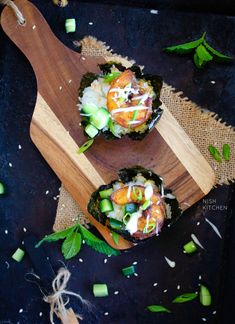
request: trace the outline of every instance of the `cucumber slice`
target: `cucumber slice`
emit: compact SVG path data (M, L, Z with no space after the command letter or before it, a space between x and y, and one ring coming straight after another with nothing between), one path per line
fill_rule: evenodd
M197 251L197 247L193 241L191 241L187 243L183 246L185 253L190 254L191 254Z
M132 213L136 212L138 208L137 205L138 204L133 203L129 203L125 205L125 214L128 213Z
M99 130L94 126L90 124L88 124L85 128L85 132L87 133L90 138L94 138L99 132Z
M1 181L0 184L0 195L4 195L5 193L5 187L3 183Z
M122 272L124 276L129 276L134 274L135 272L135 266L133 265L122 269Z
M100 130L106 126L107 126L108 123L110 118L110 113L104 108L99 108L95 113L91 115L90 119L90 123L96 127L96 128Z
M109 198L113 191L113 189L112 188L108 188L110 189L103 190L99 192L100 197L103 198Z
M211 304L211 298L212 300L210 292L207 287L201 284L200 287L200 301L203 306L210 306Z
M93 284L93 293L95 297L104 297L108 296L108 288L106 284Z
M13 259L18 262L21 262L25 254L25 253L22 249L18 248L12 256L12 260Z
M82 107L82 111L86 114L94 114L98 109L98 108L95 104L91 103L88 103L86 104Z
M113 218L111 218L109 219L110 225L113 229L121 229L123 227L123 223L122 222L117 220Z
M111 201L108 199L104 199L100 201L100 209L102 213L107 212L109 212L113 210L113 206Z

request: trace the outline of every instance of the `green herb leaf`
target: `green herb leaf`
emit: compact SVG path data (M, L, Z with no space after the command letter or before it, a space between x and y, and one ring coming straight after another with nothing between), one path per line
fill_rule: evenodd
M222 161L220 153L217 148L212 145L210 145L209 144L208 149L211 155L217 162L221 163Z
M61 248L63 255L65 259L70 259L79 253L79 252L81 248L81 234L76 232L72 232L65 240L62 245L62 248Z
M112 72L108 74L107 73L104 77L104 82L106 83L110 83L115 79L120 76L121 72L113 71L115 72Z
M119 239L119 234L113 231L110 233L112 233L112 237L115 244L118 245Z
M231 153L231 149L229 145L230 144L224 144L223 147L223 156L225 160L225 161L229 161L230 159Z
M188 302L196 298L197 298L198 295L195 293L187 293L183 294L179 296L178 296L171 302L174 303L181 303Z
M205 33L204 33L202 37L194 41L190 42L189 42L182 44L177 45L168 47L164 49L163 50L168 53L169 53L187 54L193 51L193 49L194 49L202 43L204 39Z
M205 64L213 59L213 58L203 45L199 45L196 49L196 51L194 55L194 60L195 64L198 68L202 68Z
M213 48L212 48L204 39L203 44L206 48L212 55L215 60L215 61L220 62L231 62L233 59L233 57L228 56L221 53Z
M149 310L151 312L165 312L170 313L171 311L165 307L160 305L149 305L151 306L147 306L147 310Z
M79 148L78 153L78 154L83 153L91 147L94 141L94 139L91 139L86 142Z
M77 225L76 225L62 231L53 233L49 235L46 235L42 240L37 243L35 247L38 248L42 243L47 242L53 242L57 241L61 239L64 239L69 235L76 229Z
M81 232L83 238L87 244L88 245L98 252L108 255L120 255L120 253L119 251L114 249L105 242L99 239L93 234L84 227L81 225L79 225L80 230L80 234Z

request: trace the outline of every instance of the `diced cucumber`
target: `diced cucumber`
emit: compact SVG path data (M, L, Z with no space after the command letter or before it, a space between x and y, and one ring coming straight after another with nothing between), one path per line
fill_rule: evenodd
M0 184L0 195L4 195L5 193L5 187L3 183L1 181Z
M93 293L95 297L104 297L108 296L108 288L106 284L93 284Z
M117 220L113 218L111 218L109 219L110 225L113 229L121 229L123 227L123 223L122 222Z
M85 114L89 114L91 115L95 113L98 109L98 108L95 104L91 103L89 103L85 104L82 108L82 110Z
M110 113L104 108L99 108L95 113L91 115L90 119L90 123L96 127L96 128L100 130L106 126L107 126L108 123L110 118Z
M129 203L125 205L125 213L132 213L136 212L138 207L137 208L137 204L133 203Z
M111 201L108 199L104 199L100 201L100 209L102 213L107 212L109 212L113 210L113 206Z
M100 197L103 198L109 198L113 191L113 189L111 188L107 189L106 189L99 192Z
M21 262L25 254L25 253L22 249L18 248L12 256L12 260L13 259L18 262Z
M135 266L133 265L122 269L122 272L124 276L129 276L134 274L135 272Z
M185 253L190 254L191 254L197 251L197 247L195 243L192 241L191 241L187 243L183 246Z
M203 306L210 306L211 304L211 300L212 300L210 292L207 287L201 284L200 287L200 301Z
M90 124L89 124L85 127L85 131L91 139L92 138L93 138L98 134L99 130L94 126Z

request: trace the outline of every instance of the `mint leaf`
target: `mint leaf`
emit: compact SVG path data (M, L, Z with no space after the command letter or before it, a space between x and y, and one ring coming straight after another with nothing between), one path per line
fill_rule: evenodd
M203 44L206 48L212 55L214 57L215 61L220 62L231 62L233 59L233 57L228 56L221 53L213 48L212 48L204 39Z
M69 259L73 257L78 254L81 248L81 234L76 232L72 232L65 240L62 245L62 248L61 248L63 255L65 259Z
M118 245L119 239L119 234L113 231L110 233L112 233L112 237L115 244Z
M162 50L168 53L169 53L187 54L193 51L193 49L194 49L202 43L204 39L205 33L204 33L202 37L194 41L190 42L189 42L182 44L177 45L168 47Z
M224 144L223 147L223 156L225 161L229 161L230 159L231 153L231 149L229 145L230 144Z
M151 306L147 306L147 310L149 310L151 312L165 312L170 313L171 311L165 307L160 305L149 305Z
M195 55L194 56L194 60L195 64L198 68L202 68L205 64L213 59L213 58L203 45L199 45L196 49Z
M79 148L78 153L78 154L83 153L91 147L94 141L94 139L91 139L87 141Z
M65 238L73 232L77 226L76 224L75 226L73 226L64 230L50 234L51 235L46 235L42 240L37 243L35 247L38 248L42 243L47 242L54 242Z
M116 255L114 256L120 255L120 253L119 251L114 249L105 242L101 240L98 238L84 227L81 225L79 225L80 232L87 245L88 245L92 248L98 252L108 255Z
M183 294L175 298L172 302L173 303L181 303L188 302L196 298L197 298L198 295L195 293L186 293L184 294Z

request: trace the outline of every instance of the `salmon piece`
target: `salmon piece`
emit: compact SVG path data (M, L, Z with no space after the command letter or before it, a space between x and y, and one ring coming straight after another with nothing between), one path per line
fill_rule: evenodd
M150 116L152 112L152 100L149 96L140 106L139 104L139 100L135 98L145 94L151 90L150 86L146 88L143 88L143 80L137 81L134 73L130 70L125 70L119 77L112 81L111 86L107 95L107 107L114 121L123 127L128 128L135 128L141 125L147 121ZM121 102L118 98L119 94L118 90L116 92L115 89L124 89L128 84L131 84L131 88L139 93L132 93L130 92L128 101ZM114 112L115 109L124 108L122 109L138 106L141 107L148 107L148 109L138 110L135 114L135 110L131 111ZM133 118L135 123L133 123Z

